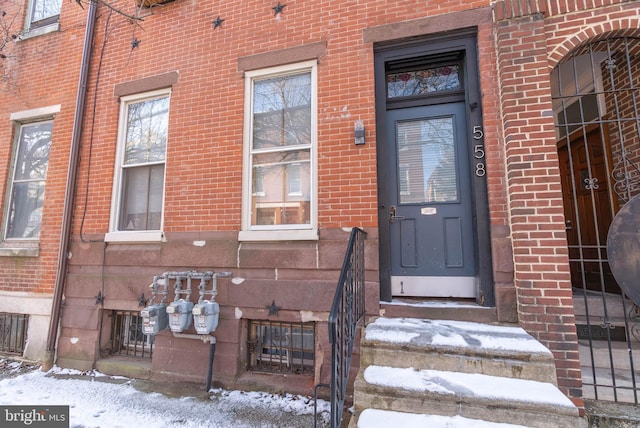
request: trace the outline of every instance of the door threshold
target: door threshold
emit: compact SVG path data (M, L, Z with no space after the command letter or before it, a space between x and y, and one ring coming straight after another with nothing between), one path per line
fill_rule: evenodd
M427 297L415 297L393 296L391 302L381 301L380 305L400 305L422 307L482 307L477 303L475 298L449 298Z
M475 298L477 286L477 278L470 276L391 276L391 291L393 296L422 297L457 298Z

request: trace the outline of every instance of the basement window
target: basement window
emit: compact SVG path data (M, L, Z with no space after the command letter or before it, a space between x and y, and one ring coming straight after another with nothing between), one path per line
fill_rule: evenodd
M277 373L314 374L315 361L315 323L278 322L250 320L248 326L249 330L248 334L249 370L260 372Z
M25 348L27 338L28 316L23 314L0 313L0 352L8 354L22 355Z
M110 354L114 355L145 359L151 359L153 348L153 336L144 335L142 329L143 321L138 311L113 311L112 315L111 344Z

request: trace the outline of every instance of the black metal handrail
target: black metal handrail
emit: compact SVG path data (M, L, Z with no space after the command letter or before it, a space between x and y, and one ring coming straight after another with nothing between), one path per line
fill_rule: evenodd
M364 316L365 312L365 280L364 243L367 234L361 228L353 228L351 233L337 287L328 321L329 333L329 339L332 349L331 370L331 428L338 428L341 424L351 361L357 325Z

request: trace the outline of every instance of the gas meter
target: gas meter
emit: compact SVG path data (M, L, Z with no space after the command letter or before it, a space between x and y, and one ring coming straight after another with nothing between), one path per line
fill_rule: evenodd
M216 329L218 324L219 314L220 311L218 302L205 300L198 303L194 306L192 311L193 315L193 320L196 331L199 334L208 334Z
M169 319L169 326L172 332L182 332L191 326L191 311L194 306L192 302L182 299L180 299L170 303L170 304L166 309Z
M143 320L143 333L147 335L155 335L160 331L166 329L168 325L168 318L166 310L166 304L161 303L159 304L150 305L142 310L141 310L140 314Z

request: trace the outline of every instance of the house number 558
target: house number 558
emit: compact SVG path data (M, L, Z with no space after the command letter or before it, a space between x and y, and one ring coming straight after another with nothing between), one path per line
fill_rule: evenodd
M475 172L476 176L481 177L486 175L486 171L485 164L483 160L485 157L485 152L483 144L476 144L474 147L474 158L478 161L475 165ZM475 141L482 140L484 134L481 126L473 126L473 137Z

